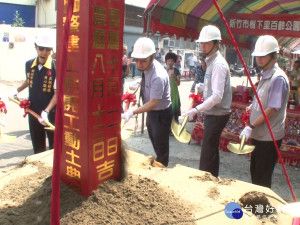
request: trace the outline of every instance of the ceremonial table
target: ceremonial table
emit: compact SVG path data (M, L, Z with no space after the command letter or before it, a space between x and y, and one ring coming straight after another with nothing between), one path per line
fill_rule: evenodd
M300 167L300 106L296 106L296 110L287 110L287 114L285 126L285 136L281 145L280 150L283 160L286 164L291 166ZM241 116L245 111L246 107L250 104L246 104L240 101L233 101L231 107L232 110L229 121L227 125L223 131L220 140L220 149L224 151L229 151L227 148L227 144L231 141L236 143L240 142L239 137L240 133L244 127L241 120ZM200 113L198 117L193 130L192 135L193 140L200 142L203 137L203 124L204 114ZM251 145L251 140L247 142Z

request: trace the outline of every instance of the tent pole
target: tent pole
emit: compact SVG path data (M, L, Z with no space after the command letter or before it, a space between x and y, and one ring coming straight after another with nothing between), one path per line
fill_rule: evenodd
M147 26L146 35L149 39L150 37L150 32L151 34L150 30L151 18L152 12L160 2L162 0L158 0L155 4L154 2L152 9L148 12L146 16L147 16Z

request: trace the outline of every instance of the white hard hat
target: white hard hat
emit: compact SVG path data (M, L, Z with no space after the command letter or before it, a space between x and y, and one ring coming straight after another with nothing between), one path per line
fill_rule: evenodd
M38 46L52 48L54 48L55 44L55 39L53 35L53 33L47 32L42 32L38 33L35 40L35 44Z
M208 25L203 27L200 33L199 38L197 41L198 42L207 42L215 40L221 40L221 34L219 29L215 26L211 25Z
M260 36L257 40L255 46L254 53L253 51L252 56L264 56L269 54L270 53L274 52L278 53L279 52L279 48L277 40L272 36L270 35L263 35L265 36Z
M135 42L133 51L131 55L134 58L146 58L155 53L155 47L154 42L149 38L143 37L141 38L140 38Z

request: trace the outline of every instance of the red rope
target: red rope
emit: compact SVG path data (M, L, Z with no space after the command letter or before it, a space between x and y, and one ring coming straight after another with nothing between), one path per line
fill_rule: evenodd
M213 0L214 3L220 15L220 16L226 27L227 31L231 38L239 57L242 63L247 75L250 84L254 91L254 93L258 102L263 115L266 123L270 132L270 134L274 143L275 147L279 157L280 162L282 165L291 193L293 197L294 201L297 201L291 185L291 183L285 167L285 165L280 152L276 141L273 134L269 121L265 113L259 98L256 90L251 80L250 74L248 70L244 60L240 52L236 42L234 38L227 22L216 0Z
M52 185L51 208L51 225L60 225L60 217L59 213L60 209L60 164L62 151L63 135L63 97L65 78L67 67L68 42L70 33L70 24L73 13L74 4L74 0L68 0L67 13L65 24L63 27L63 31L62 48L60 62L60 70L56 78L57 82L57 97L56 114L55 127L54 151L53 164Z

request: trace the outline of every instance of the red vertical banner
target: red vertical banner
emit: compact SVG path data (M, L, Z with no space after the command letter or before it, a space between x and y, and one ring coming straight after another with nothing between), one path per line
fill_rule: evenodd
M65 80L63 99L64 107L63 114L63 144L61 160L61 179L69 186L83 196L87 196L102 183L110 179L119 179L121 172L121 138L120 133L122 77L123 31L125 5L123 0L91 0L87 1L75 0L74 8L70 26L70 35L68 44L67 70ZM58 1L58 13L57 32L58 38L62 36L63 26L66 16L67 0ZM58 50L62 47L60 43L57 43Z

